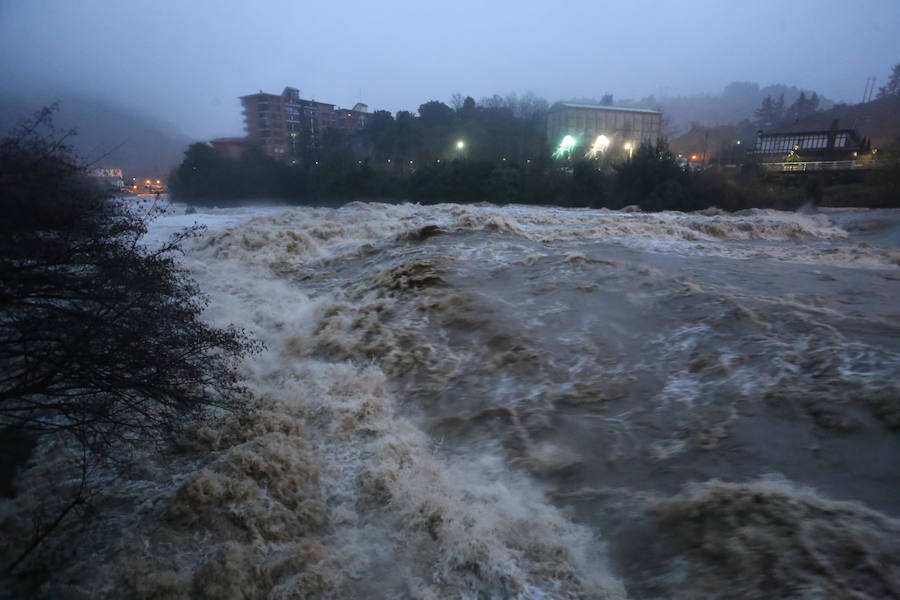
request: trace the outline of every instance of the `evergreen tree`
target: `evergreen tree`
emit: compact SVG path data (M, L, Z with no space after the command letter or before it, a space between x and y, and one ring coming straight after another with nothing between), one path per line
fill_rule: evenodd
M812 92L808 97L802 90L800 94L788 111L790 116L794 121L805 118L813 114L818 110L818 106L820 102L820 98L816 92Z
M878 98L893 97L900 97L900 62L893 67L893 68L887 84L879 89L877 96Z
M754 111L757 122L760 126L770 126L774 124L778 121L778 110L771 96L767 96L762 102L760 107Z

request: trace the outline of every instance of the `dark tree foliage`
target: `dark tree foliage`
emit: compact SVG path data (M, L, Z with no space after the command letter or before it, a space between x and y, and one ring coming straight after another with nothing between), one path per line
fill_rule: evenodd
M815 113L818 109L820 99L815 91L808 97L804 91L801 91L800 95L791 105L788 110L788 115L795 121L808 117Z
M275 160L256 149L232 160L203 144L193 144L170 180L170 190L176 200L220 205L231 201L275 198L301 204L335 204L349 200L372 200L434 202L491 202L617 208L635 204L646 210L696 210L715 205L732 211L755 206L789 208L796 204L791 186L776 186L747 160L742 171L721 171L720 161L710 161L701 172L687 171L663 142L640 147L629 160L620 151L587 160L584 148L576 148L561 160L554 159L546 135L547 102L531 94L487 97L476 103L472 97L455 94L450 106L434 99L419 106L418 113L375 111L364 128L354 133L323 131L323 146L311 150L313 157L297 157L296 162ZM796 90L797 98L786 108L785 93L795 89L772 85L761 92L768 94L755 112L757 126L776 129L791 121L816 113L821 97ZM736 83L725 89L728 96L740 99L761 93L756 84ZM735 163L747 157L730 142L719 155ZM612 103L612 95L604 95L602 103ZM884 148L878 160L889 158ZM828 196L815 190L811 197Z
M472 160L455 160L449 163L436 163L423 166L417 169L411 174L409 184L411 198L425 203L450 201L455 202L475 202L488 200L491 194L491 177L496 165L488 161Z
M299 171L288 169L286 165L271 158L259 149L251 148L237 161L222 156L207 144L194 143L187 149L183 162L170 175L170 191L177 197L187 197L200 202L211 201L220 202L238 198L280 198L301 195L307 188L306 182L302 177L298 177Z
M878 98L893 97L900 97L900 63L893 66L887 85L880 87L877 95Z
M579 160L573 165L572 182L570 190L568 204L578 206L621 208L611 201L609 190L609 175L597 168L597 161L585 160Z
M629 160L616 167L616 189L622 202L639 206L643 210L655 211L664 210L692 210L703 208L690 193L691 181L690 173L680 165L663 140L658 140L655 144L643 143Z
M766 96L762 102L759 108L754 111L755 121L758 126L763 127L773 127L777 126L783 121L785 117L784 94L781 94L776 101L771 95ZM804 102L806 102L804 94ZM817 99L816 104L819 104Z
M13 136L0 141L0 306L0 429L12 428L35 436L52 432L68 433L92 452L106 453L120 441L170 435L188 418L208 406L237 408L243 390L236 373L237 360L256 347L241 331L211 327L200 318L204 303L196 286L176 260L180 243L197 232L197 227L181 232L159 248L147 249L140 243L154 210L142 214L98 190L84 175L66 148L37 134L51 114L47 109Z

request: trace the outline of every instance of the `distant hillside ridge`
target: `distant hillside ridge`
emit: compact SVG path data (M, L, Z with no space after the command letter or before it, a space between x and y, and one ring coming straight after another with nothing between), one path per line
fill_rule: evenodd
M834 121L838 121L838 127L842 129L854 129L868 138L873 148L886 147L897 142L900 137L900 97L889 96L863 103L850 105L838 104L827 110L820 111L810 116L791 123L782 123L778 130L783 131L812 131L829 129Z
M638 107L653 108L663 111L667 126L667 135L676 136L689 130L695 125L710 127L724 125L737 124L745 120L753 120L755 111L767 96L777 100L783 95L785 106L790 106L804 91L808 97L815 91L782 84L775 84L762 87L755 82L734 82L727 85L720 94L700 94L688 96L668 97L657 97L652 96L638 100L623 100L620 105ZM818 93L819 108L827 109L834 105L833 101Z

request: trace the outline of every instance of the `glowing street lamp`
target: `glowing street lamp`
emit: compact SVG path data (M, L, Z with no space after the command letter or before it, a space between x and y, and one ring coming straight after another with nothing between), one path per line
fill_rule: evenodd
M466 145L463 140L458 140L455 145L456 149L456 158L466 158L466 150L465 152Z
M565 135L561 141L557 149L553 154L554 158L561 158L571 153L575 146L576 142L573 136L569 135Z
M629 152L629 159L633 158L632 157L633 151L633 146L631 142L626 142L623 148Z
M610 143L610 141L606 136L601 134L596 139L591 148L586 155L586 158L596 158L602 153L606 151Z

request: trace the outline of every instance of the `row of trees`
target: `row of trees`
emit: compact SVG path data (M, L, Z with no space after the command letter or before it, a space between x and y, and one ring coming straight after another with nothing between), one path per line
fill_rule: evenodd
M712 171L696 173L687 168L669 149L664 140L652 144L645 143L635 150L633 156L617 162L576 159L553 160L545 151L537 159L497 160L458 158L447 160L435 159L423 164L378 164L341 158L325 160L308 168L287 165L258 152L249 152L237 160L227 159L202 143L189 147L184 163L172 175L171 190L176 199L198 204L219 205L251 199L278 199L299 204L328 204L354 199L409 200L424 203L451 202L463 203L482 202L576 206L617 209L633 204L645 210L694 210L714 206L730 209L775 205L776 199L762 196L753 171L740 183Z
M416 113L379 111L372 114L367 128L351 136L326 130L321 153L300 165L292 166L273 160L255 148L247 151L237 160L228 159L204 144L193 144L169 181L174 198L190 202L223 204L234 200L275 198L300 203L328 203L353 198L373 198L393 200L474 202L484 201L616 207L633 203L687 209L704 203L697 184L686 184L692 173L675 174L683 169L665 147L651 145L648 151L656 154L669 175L669 192L643 190L642 195L667 198L660 202L619 195L644 153L643 148L630 160L609 151L598 161L579 163L585 149L572 149L561 161L553 159L545 131L548 102L533 95L484 98L477 103L472 97L455 94L449 105L438 101L425 102ZM745 122L746 127L773 127L815 114L823 100L817 93L798 92L789 106L785 106L785 93L766 96L755 113L756 125ZM742 98L759 88L753 84L733 84L725 91ZM742 148L732 147L725 152L733 158ZM600 102L611 104L612 96L607 94ZM645 161L640 169L650 169L652 164ZM750 201L738 199L736 206Z
M808 96L802 90L800 94L790 106L786 107L783 94L776 99L769 95L764 99L759 108L754 111L757 124L762 127L771 127L787 121L796 121L812 115L818 110L820 102L818 94L814 91Z
M182 164L170 176L170 188L175 198L201 202L206 200L219 202L240 198L278 198L299 201L321 202L353 196L406 198L430 186L421 183L428 179L427 173L453 162L465 181L493 170L493 165L547 165L550 159L545 136L545 118L548 107L546 100L528 94L523 96L489 97L478 103L471 97L454 96L453 108L439 101L430 101L419 106L418 115L403 110L394 115L387 111L376 111L370 118L366 129L349 138L332 133L324 135L321 155L301 166L289 166L271 159L257 149L249 149L238 160L230 160L203 143L189 146ZM455 197L467 189L482 191L482 186L471 186L467 183L458 188ZM494 180L511 177L508 173L495 175ZM491 198L501 199L496 193Z
M418 117L407 111L398 112L395 119L388 111L375 111L368 127L359 137L376 163L408 164L411 159L413 164L458 158L478 160L493 160L503 158L517 162L540 157L545 147L544 124L548 106L546 101L530 95L519 98L515 96L486 98L478 105L472 97L460 98L456 95L453 101L456 109L438 101L428 101L418 108Z

